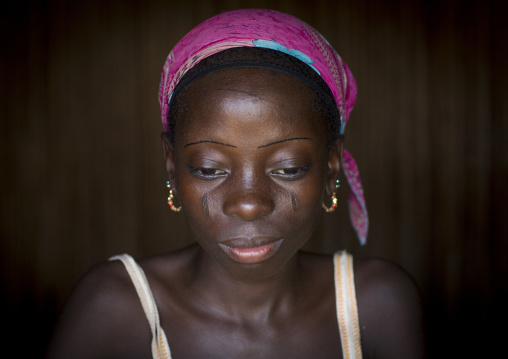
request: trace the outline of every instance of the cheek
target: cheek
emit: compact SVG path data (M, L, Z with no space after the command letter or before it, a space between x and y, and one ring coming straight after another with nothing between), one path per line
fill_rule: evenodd
M294 221L306 223L306 225L318 220L321 214L321 206L323 194L323 187L314 185L315 186L304 186L304 188L296 189L290 193L290 197L287 201L286 206L286 215L292 217Z
M307 213L307 211L314 211L320 208L325 190L325 182L326 176L325 165L319 165L314 170L311 175L303 181L296 183L291 190L291 202L294 212L301 213L299 212ZM294 211L296 207L297 211Z
M191 228L200 223L199 218L206 218L210 215L208 199L208 194L200 186L196 186L186 165L177 162L175 165L175 186L178 199L182 207L182 211Z
M186 217L210 217L210 209L209 196L208 192L201 190L199 186L192 186L187 179L185 184L178 186L178 193L180 201Z
M322 214L322 205L325 188L324 172L319 171L313 178L303 182L302 184L292 188L286 200L284 213L288 222L291 222L293 227L303 233L295 233L295 235L306 233L312 233L317 225Z
M297 181L280 188L277 198L277 213L279 217L279 222L281 226L285 226L287 231L291 232L294 237L306 237L313 232L322 214L322 202L324 190L324 181L321 170L302 182Z
M188 185L183 185L181 188L181 195L182 213L192 236L196 240L203 246L207 246L207 242L212 243L214 238L218 236L223 226L223 224L216 215L216 211L214 209L213 196L209 192L201 191L200 192L199 187L195 187Z

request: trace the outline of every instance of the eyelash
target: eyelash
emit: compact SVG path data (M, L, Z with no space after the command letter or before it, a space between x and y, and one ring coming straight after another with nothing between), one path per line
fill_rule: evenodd
M209 179L213 179L224 176L228 174L226 171L218 169L212 168L196 168L189 166L189 169L191 173L202 178Z
M309 170L309 166L303 166L301 167L295 167L283 168L271 171L270 173L273 175L278 176L285 178L294 179L298 178L308 171ZM279 173L277 172L282 172L285 171L285 173Z

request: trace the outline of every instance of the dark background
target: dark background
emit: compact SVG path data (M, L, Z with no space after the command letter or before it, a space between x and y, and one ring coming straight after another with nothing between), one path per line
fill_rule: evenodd
M358 81L358 101L346 131L346 147L355 155L362 174L372 224L366 247L357 245L346 211L347 186L339 192L341 210L323 217L323 224L308 249L328 253L344 248L358 256L381 256L400 264L416 279L424 300L430 357L490 357L502 348L506 336L508 269L508 129L506 1L469 1L367 0L345 1L224 1L194 0L127 1L117 0L59 1L12 1L2 5L2 33L0 153L0 248L1 318L7 333L4 346L15 348L25 357L41 357L59 312L74 283L92 265L118 253L128 252L138 258L184 246L190 242L181 216L167 209L157 92L160 72L165 58L176 41L199 22L223 10L246 7L272 8L291 13L319 29L345 59Z

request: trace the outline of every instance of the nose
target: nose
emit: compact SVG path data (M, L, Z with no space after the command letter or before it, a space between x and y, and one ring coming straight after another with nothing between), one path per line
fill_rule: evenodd
M252 221L261 217L268 215L274 211L275 203L268 185L259 180L255 180L251 181L238 181L241 183L236 183L227 190L226 197L223 206L223 212L230 217L237 217L247 221Z

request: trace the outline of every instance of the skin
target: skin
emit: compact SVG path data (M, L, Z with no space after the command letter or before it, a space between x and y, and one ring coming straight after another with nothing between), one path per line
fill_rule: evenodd
M314 92L294 78L273 71L258 69L232 69L211 74L192 83L181 95L182 107L177 116L174 145L163 137L167 172L196 244L178 251L141 261L157 303L162 323L174 358L341 358L342 352L336 316L332 257L299 251L315 230L322 212L321 203L324 197L329 198L340 171L342 156L342 140L327 148L326 119L313 108ZM49 353L50 358L151 358L150 347L151 333L133 286L121 262L109 262L93 267L78 284L63 314ZM354 259L355 278L364 358L423 358L422 317L418 294L412 281L400 268L381 260ZM230 246L251 247L274 242L270 255L250 262L235 256Z

